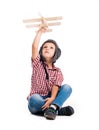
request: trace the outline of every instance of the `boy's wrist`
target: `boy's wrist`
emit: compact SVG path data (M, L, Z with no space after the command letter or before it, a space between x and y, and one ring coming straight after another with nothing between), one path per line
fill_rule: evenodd
M55 98L56 97L51 96L51 97L52 102Z
M40 29L36 32L42 34L45 32L41 29Z

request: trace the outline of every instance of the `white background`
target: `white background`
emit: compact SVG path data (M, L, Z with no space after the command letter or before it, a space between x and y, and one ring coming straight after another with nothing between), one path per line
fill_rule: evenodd
M2 0L0 3L0 129L7 130L5 129L13 130L26 129L24 130L42 129L40 130L53 129L67 129L72 130L87 129L98 130L99 128L98 121L99 123L99 96L98 92L99 82L99 0L37 0ZM27 29L22 21L23 19L39 17L37 12L41 12L43 16L47 17L54 16L63 16L62 25L57 27L53 27L53 32L44 34L41 40L41 44L45 39L51 38L57 41L62 51L61 57L56 64L62 69L64 76L64 83L67 83L72 86L73 91L70 97L64 105L69 105L73 106L75 110L75 114L70 117L58 117L53 121L46 120L45 118L41 117L34 116L30 114L27 108L27 102L26 98L29 93L31 81L31 47L33 39L35 35L35 28Z

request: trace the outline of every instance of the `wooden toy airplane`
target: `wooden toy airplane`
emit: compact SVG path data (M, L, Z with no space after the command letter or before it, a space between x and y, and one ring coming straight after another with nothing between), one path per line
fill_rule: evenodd
M41 16L40 18L28 19L23 20L23 22L27 24L26 27L29 28L38 27L39 28L42 22L43 19L46 23L47 25L47 27L52 26L56 26L61 24L61 22L56 22L54 21L61 20L62 20L62 16L52 17L43 17ZM47 31L47 32L51 32L53 30L48 28ZM31 24L31 23L35 22L33 23L38 22L35 24ZM55 22L52 22L53 21Z

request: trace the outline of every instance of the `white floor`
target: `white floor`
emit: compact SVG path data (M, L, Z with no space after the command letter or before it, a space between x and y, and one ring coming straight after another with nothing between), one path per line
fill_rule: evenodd
M0 0L0 130L31 130L35 129L46 130L58 129L79 130L99 130L99 93L99 0L85 0L81 1L77 0L63 1L50 1L43 0L43 2L38 0L30 0L26 1L22 0L11 1L4 0L1 2ZM62 15L64 18L60 27L54 28L52 33L48 33L43 36L41 42L50 37L58 41L60 47L62 51L62 57L57 61L57 65L62 69L64 76L64 83L68 83L72 87L73 91L69 99L65 102L64 106L69 105L74 106L75 112L71 117L58 117L53 121L47 120L43 117L34 116L29 113L27 106L27 102L26 98L28 94L30 89L31 73L31 64L30 60L31 54L31 46L32 42L35 32L33 29L26 29L24 24L23 24L22 20L26 18L31 18L33 13L36 18L37 14L40 10L46 16L51 16Z

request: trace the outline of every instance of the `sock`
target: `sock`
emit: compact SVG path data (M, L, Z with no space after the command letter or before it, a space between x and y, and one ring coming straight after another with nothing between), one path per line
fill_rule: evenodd
M57 106L52 104L49 106L55 110L57 109Z

